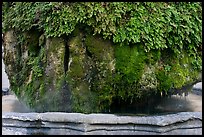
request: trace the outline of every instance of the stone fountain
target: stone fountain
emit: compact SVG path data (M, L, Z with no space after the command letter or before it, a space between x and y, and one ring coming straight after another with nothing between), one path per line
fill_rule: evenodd
M198 135L202 134L202 112L181 112L161 114L144 114L140 115L136 114L110 114L109 108L109 104L115 97L111 86L123 89L123 92L126 87L119 87L117 82L121 82L120 74L116 73L117 66L113 47L109 41L105 41L97 36L88 36L85 38L83 33L75 33L72 39L66 40L66 38L45 38L45 36L35 31L23 34L26 42L19 46L17 36L15 32L12 30L5 33L4 38L4 60L7 74L10 81L11 87L18 99L36 111L27 113L11 112L2 112L2 128L3 134L26 135L99 135L152 135ZM153 59L156 61L155 66L149 65L145 65L139 69L137 74L132 74L136 69L131 65L126 64L121 60L118 69L127 74L127 78L131 78L131 76L140 75L141 79L138 82L140 89L136 95L150 95L149 98L143 98L151 105L155 100L150 101L151 97L159 85L159 78L156 77L156 69L163 66L158 64L157 59ZM169 94L180 93L178 94L187 93L184 91L191 89L194 84L202 79L199 72L194 72L192 77L188 75L185 80L187 84L180 88L176 89L171 89ZM126 50L128 51L135 50L129 55L138 57L139 49L115 49L119 54ZM139 60L131 62L142 65L144 60ZM125 71L126 67L130 69L130 73ZM181 84L174 82L175 86ZM132 84L132 88L138 89ZM100 49L99 44L104 47ZM108 95L102 93L107 91ZM142 108L147 104L139 106ZM178 69L187 69L182 67ZM161 76L164 76L162 71ZM124 93L117 93L118 95ZM192 69L186 64L189 68L188 69ZM163 96L159 94L159 97Z

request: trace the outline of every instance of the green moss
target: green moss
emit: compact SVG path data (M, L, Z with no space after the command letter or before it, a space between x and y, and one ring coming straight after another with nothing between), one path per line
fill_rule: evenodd
M70 53L69 62L70 65L65 78L68 83L70 87L71 93L72 111L77 112L89 113L93 112L97 112L99 109L98 110L97 97L98 99L97 93L91 91L90 86L89 79L86 78L86 75L89 73L86 71L90 71L90 60L91 59L87 58L85 49L86 49L82 42L82 33L78 32L80 31L75 31L74 37L70 38L69 45L69 49Z
M161 54L160 50L151 50L150 52L146 53L147 57L146 61L147 63L148 64L153 65L160 60L161 56Z
M172 77L177 81L174 81L175 88L180 88L186 84L188 84L192 82L197 78L198 78L197 72L199 71L193 70L193 66L191 64L191 58L193 57L189 57L185 52L182 52L182 56L178 59L177 58L177 62L173 61L175 62L172 69ZM194 75L195 74L197 75Z
M97 36L87 35L85 41L85 45L82 41L82 33L77 32L80 34L76 35L72 38L71 38L69 43L70 51L70 64L68 73L66 78L69 83L71 87L73 103L73 110L80 112L84 112L88 113L95 112L100 112L107 108L108 105L110 105L111 97L113 95L109 94L112 92L109 82L112 75L111 71L113 71L115 66L114 65L114 60L113 47L109 42L102 39Z
M116 76L119 84L117 87L118 96L125 99L126 98L127 100L127 98L139 96L137 93L138 89L138 83L141 78L144 71L145 62L146 56L144 52L141 48L141 45L134 45L132 46L125 45L121 46L116 46L115 50L116 64L116 75L120 75L121 76Z
M159 83L158 87L158 91L161 92L165 92L166 94L168 90L169 91L172 87L173 89L173 83L172 85L173 80L169 75L166 71L165 73L165 70L161 70L157 72L156 75L157 78Z
M103 39L98 36L96 36L88 35L86 38L85 42L87 49L92 55L94 58L95 59L99 61L102 61L109 60L113 57L109 54L107 53L110 53L112 49L111 47L112 45L110 41L107 41ZM108 54L105 54L106 53Z
M55 53L62 47L64 47L64 40L62 38L58 38L57 37L53 38L49 38L50 45L46 45L49 46L49 52L51 52Z
M80 61L84 60L85 48L84 44L82 43L83 35L82 33L78 33L78 35L71 38L70 39L68 46L69 44L69 51L71 56L70 57L72 58L79 57Z
M80 59L80 57L75 56L73 57L72 58L72 62L70 66L69 75L70 77L78 79L76 78L83 78L84 76L84 72L83 63Z
M80 30L80 26L76 26L73 32L72 33L73 38L74 37L79 36Z
M176 65L175 63L172 67L172 70L170 74L170 78L171 76L173 80L174 79L172 82L174 88L181 88L186 82L187 78L189 74L189 70L184 68L178 63Z
M69 48L70 46L69 50L70 52L69 62L70 64L69 69L67 73L67 77L66 78L70 80L67 81L71 82L73 80L69 79L70 78L71 78L75 80L83 79L85 75L84 72L85 74L84 66L85 61L85 57L83 53L84 53L83 50L84 50L82 44L82 39L80 34L79 34L76 36L71 38L69 42ZM79 32L78 30L77 32Z
M155 73L157 66L157 64L153 64L155 65L145 65L144 72L140 80L139 79L139 83L141 90L146 91L153 93L157 90L158 82L156 77L156 73Z
M38 37L39 34L35 33L34 34L30 33L24 33L24 35L26 39L24 39L23 43L19 43L21 44L29 47L28 51L29 49L30 54L27 59L29 61L23 62L19 62L20 66L21 64L21 69L19 69L19 72L14 76L15 82L16 83L14 86L18 87L18 88L14 90L18 97L19 98L27 104L28 106L33 107L37 104L36 103L40 98L40 93L38 92L42 91L42 86L41 88L42 82L42 77L44 76L45 60L45 51L43 47L41 48L38 47ZM37 46L37 51L36 49ZM35 55L37 56L32 56ZM39 89L40 87L40 91Z
M47 47L48 49L47 54L48 52L48 56L51 56L48 58L52 57L50 58L54 57L58 60L62 62L60 63L63 64L62 60L63 61L64 60L65 48L65 41L61 38L50 38L49 41L50 42L47 46L49 47ZM58 68L62 68L64 67L60 67Z
M38 51L37 56L29 56L29 62L25 63L24 65L31 68L29 69L31 70L27 70L32 72L32 74L33 75L25 77L27 78L24 83L28 83L26 84L19 85L19 89L21 92L18 97L22 98L22 96L25 103L26 101L28 105L32 108L36 109L36 111L42 112L47 110L48 111L56 111L61 108L59 106L60 101L60 88L63 87L62 82L65 78L61 76L64 75L63 65L64 55L63 48L64 50L64 43L62 39L55 38L57 39L50 39L49 44L51 45L46 45L48 50L49 51L45 51L45 49L42 45L41 47ZM49 76L45 76L45 71L46 67L50 67L46 65L48 65L49 59L53 61L54 64L50 64L53 65L52 70L49 71ZM49 93L51 89L52 93L47 94ZM46 105L41 105L44 104Z
M91 71L95 74L92 78L91 85L91 91L97 93L99 99L98 100L98 111L106 112L109 111L109 108L113 98L116 94L115 93L113 80L113 76L115 71L115 64L114 49L114 45L109 41L103 39L98 36L94 36L88 35L86 38L85 42L87 49L90 53L93 61L94 61L94 69Z
M25 102L32 108L37 112L56 111L64 111L66 110L65 106L67 106L66 103L67 103L62 96L62 87L64 87L64 77L63 77L57 81L55 87L53 84L53 78L49 78L41 78L36 81L37 80L32 79L32 81L27 85L23 87L22 85L22 89L28 91L24 94L24 98L22 99ZM67 97L66 95L65 99ZM51 87L51 91L50 89Z
M109 41L104 40L98 36L87 35L84 44L83 41L83 34L77 29L69 40L69 65L70 65L66 74L64 72L65 41L61 38L52 38L48 39L44 48L41 43L41 48L37 54L39 56L29 56L29 62L21 63L30 67L24 66L20 73L16 75L12 81L12 87L19 97L23 97L30 106L37 109L39 111L46 111L44 110L54 111L63 110L62 99L64 104L71 106L73 112L91 113L94 112L108 112L114 100L119 100L122 102L132 103L133 101L142 102L144 98L148 98L151 94L148 93L163 92L167 92L171 89L178 89L187 84L195 80L199 73L199 71L194 71L192 62L194 58L182 53L183 56L175 56L175 53L167 50L162 51L152 50L148 53L144 52L142 44L128 45L114 45ZM67 82L70 88L71 104L68 104L70 97L68 96L63 96L62 89ZM29 80L29 70L32 70L31 80ZM66 94L70 91L66 89ZM20 83L19 79L23 79Z
M192 57L190 57L183 51L180 56L174 56L170 53L164 52L166 58L165 58L162 59L163 62L159 65L161 65L157 71L157 78L159 82L158 89L159 92L165 91L166 92L170 90L171 89L179 89L186 85L187 85L198 79L199 73L199 71L196 71L191 64L191 61ZM172 56L171 58L167 58L168 57L169 57Z
M39 52L40 48L39 43L39 39L40 35L38 31L31 30L25 34L26 38L26 42L28 42L26 44L28 47L29 54L32 56L32 55L37 56L37 55Z
M46 92L45 88L45 84L42 80L41 83L41 84L39 88L40 96L42 97L45 93Z
M98 112L96 111L100 109L96 108L98 107L98 103L97 105L98 100L97 100L98 98L96 93L90 91L89 86L87 82L80 82L82 83L78 83L76 87L72 89L72 109L74 112L89 113L94 112Z

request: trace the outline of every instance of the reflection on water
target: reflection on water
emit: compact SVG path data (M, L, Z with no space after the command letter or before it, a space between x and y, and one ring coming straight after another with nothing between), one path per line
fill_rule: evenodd
M157 102L152 102L142 105L144 106L139 107L136 105L132 104L132 106L127 104L125 103L127 102L123 102L120 104L115 104L113 109L108 113L110 113L123 116L125 115L132 116L147 116L152 115L150 116L159 115L163 115L176 113L181 112L202 112L202 96L197 95L193 93L189 93L189 95L188 96L172 95L171 97L167 97L159 99L156 98Z

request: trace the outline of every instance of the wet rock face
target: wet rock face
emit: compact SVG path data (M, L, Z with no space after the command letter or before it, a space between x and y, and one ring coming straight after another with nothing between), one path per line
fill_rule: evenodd
M113 47L109 41L103 41L100 37L86 36L86 39L83 33L78 33L80 34L70 39L69 44L68 42L69 48L69 57L68 70L66 74L66 78L71 87L71 91L73 96L72 100L73 106L73 111L82 112L96 112L100 110L100 92L103 92L103 88L107 81L107 79L114 70L114 56Z
M17 46L17 39L15 34L14 31L9 31L5 33L3 38L4 40L4 55L3 57L5 65L6 63L5 68L6 72L9 78L14 77L15 73L17 72L16 67L17 57L18 53Z
M146 105L155 103L156 97L161 97L161 93L166 94L170 91L176 94L179 90L183 92L183 87L191 85L199 80L199 70L193 70L190 64L190 57L184 55L184 58L177 59L173 58L165 57L167 53L162 51L153 51L145 54L141 44L131 45L119 45L111 43L109 40L105 40L100 36L94 36L86 32L80 30L75 32L71 35L58 38L47 38L41 33L35 30L24 33L17 33L12 30L4 33L4 62L10 83L11 90L13 90L19 99L23 101L38 112L53 111L78 112L88 113L95 112L114 112L110 109L117 111L118 106L122 110L128 106L132 109L139 106L143 109ZM182 63L188 65L180 65Z

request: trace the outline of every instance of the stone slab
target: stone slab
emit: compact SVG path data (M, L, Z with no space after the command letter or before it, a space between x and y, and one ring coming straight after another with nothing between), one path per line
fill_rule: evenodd
M138 134L144 135L153 134L157 135L162 134L168 134L187 135L202 134L202 112L181 112L173 114L162 115L152 116L119 116L112 114L93 114L71 113L54 112L40 113L19 113L4 112L2 115L2 126L3 134L8 134L12 133L17 134L24 134L28 135L39 134L50 135L55 134L60 135L64 134L65 135L117 135L140 135Z

